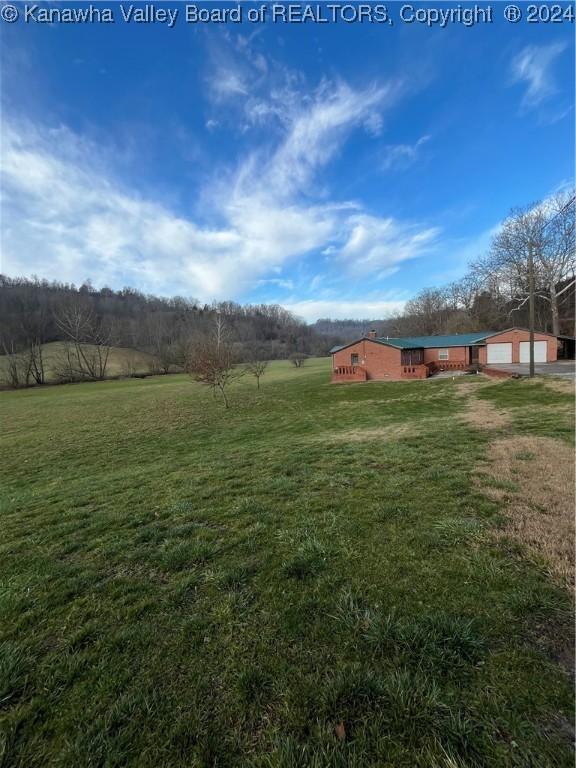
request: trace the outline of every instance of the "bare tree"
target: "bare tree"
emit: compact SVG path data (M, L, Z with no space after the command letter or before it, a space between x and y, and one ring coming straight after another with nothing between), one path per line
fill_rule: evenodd
M219 346L214 338L205 338L192 346L186 368L191 377L196 381L211 387L214 396L218 390L222 397L225 406L228 410L230 404L227 394L227 388L235 380L244 375L245 370L235 365L235 362L230 345L220 342Z
M221 395L226 409L230 407L226 390L231 383L245 374L247 370L236 365L237 361L230 339L231 335L229 326L222 313L218 311L214 319L209 334L190 345L186 368L193 379L210 387L215 397L218 390Z
M59 383L69 383L81 381L87 378L85 370L79 365L74 346L71 342L66 341L62 343L59 352L54 361L52 367L52 371L55 378Z
M92 308L79 302L74 302L62 308L55 316L56 323L72 350L65 348L66 365L76 379L88 378L96 380L105 378L109 355L112 345L112 334L110 324L97 318Z
M575 198L573 194L559 193L552 198L545 207L545 228L542 246L536 250L536 258L539 270L543 276L545 284L549 292L552 321L552 330L555 335L560 334L559 306L559 297L569 291L576 283L574 278L576 267L575 232ZM558 286L563 280L568 282L558 291Z
M29 340L28 352L30 372L36 384L41 385L45 383L45 370L43 352L43 344L36 338Z
M218 350L229 341L230 333L230 329L225 318L220 311L217 311L214 321L214 326L212 334L215 345Z
M448 304L448 297L446 291L442 289L432 289L428 288L423 290L414 298L407 302L405 310L406 315L414 317L416 326L409 331L417 334L428 335L438 334L443 332L446 320L449 313Z
M264 374L267 368L268 362L263 360L254 359L247 363L245 367L247 373L255 377L257 382L257 389L260 389L260 379Z
M148 339L146 346L153 356L154 360L153 368L155 373L159 373L168 374L173 365L176 364L177 357L176 338L176 331L174 325L165 317L159 313L155 313L148 317L146 322Z
M306 354L299 352L295 352L290 356L290 360L294 367L299 368L303 366L307 358Z
M529 247L533 249L536 296L549 304L552 332L557 336L560 332L559 309L559 298L575 286L574 274L576 267L574 240L575 199L573 193L562 192L544 201L523 209L513 209L493 239L488 256L476 265L491 293L502 293L513 305L510 314L520 309L528 302L529 292L528 256ZM560 282L563 286L558 290Z
M22 293L22 314L20 318L20 327L22 342L29 359L30 374L36 384L41 385L45 383L45 370L43 352L43 345L46 340L46 330L50 322L48 306L46 302L35 302L34 291L30 286L26 286Z

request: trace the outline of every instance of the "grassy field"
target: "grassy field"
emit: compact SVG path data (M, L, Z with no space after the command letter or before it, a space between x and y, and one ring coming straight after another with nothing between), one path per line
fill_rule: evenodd
M538 466L570 474L572 397L561 384L520 381L491 382L481 378L330 386L328 360L315 360L298 371L284 362L271 364L259 391L245 378L232 391L233 408L226 412L207 390L183 376L123 380L0 393L2 463L0 471L0 763L4 768L126 766L145 768L184 766L447 768L572 766L570 676L572 607L557 541L539 550L538 535L526 538L517 509L535 524L556 531L556 521L529 486Z

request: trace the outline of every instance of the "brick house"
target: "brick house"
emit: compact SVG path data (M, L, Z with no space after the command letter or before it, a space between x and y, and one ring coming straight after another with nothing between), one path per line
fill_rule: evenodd
M368 336L332 349L332 382L425 378L439 370L463 370L475 365L479 366L529 362L529 331L521 328L512 328L504 331L492 332L482 332L437 336L393 338L376 336L376 331L371 331ZM540 363L557 361L558 338L550 333L536 332L534 336L534 350L535 362Z

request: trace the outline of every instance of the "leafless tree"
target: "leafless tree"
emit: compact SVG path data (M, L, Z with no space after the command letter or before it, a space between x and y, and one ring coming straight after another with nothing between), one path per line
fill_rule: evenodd
M154 359L153 369L155 373L168 374L173 366L177 363L177 340L175 327L161 313L156 313L146 318L147 334L148 338L146 348L152 355Z
M66 339L65 352L66 365L76 380L86 378L96 380L101 380L105 378L108 360L113 341L113 336L110 325L97 317L90 306L85 306L79 302L73 302L62 308L60 312L55 315L56 324Z
M207 335L190 344L186 368L193 379L210 387L214 395L220 392L226 409L230 405L226 390L231 383L245 374L247 370L238 366L233 346L230 340L231 335L229 325L221 312L217 312L214 318L212 327Z
M576 283L575 277L576 265L575 230L575 213L576 205L574 193L559 193L552 198L545 207L544 223L545 229L541 247L536 250L535 257L549 293L553 333L557 335L560 333L559 308L559 298L573 288ZM561 289L557 289L558 284L564 281L568 281Z
M60 383L69 383L81 381L88 378L86 372L81 366L78 361L74 346L71 342L67 341L61 344L59 351L53 362L52 368L52 372L56 380Z
M449 312L448 307L446 290L440 289L424 289L413 299L407 302L405 310L407 316L414 316L417 320L418 328L413 330L417 333L425 335L431 335L442 333L444 328L444 324Z
M307 358L306 354L300 352L296 352L290 356L290 360L294 367L299 368L303 366Z
M536 296L549 304L552 330L557 336L560 332L559 301L561 296L573 289L575 282L574 275L576 268L574 237L575 202L573 193L562 192L544 201L523 209L513 209L498 233L494 236L488 256L475 265L491 293L499 292L513 304L510 314L520 309L527 303L529 294L528 255L529 247L533 250ZM564 286L558 290L560 282Z
M230 345L220 342L219 347L214 338L204 338L192 346L186 368L188 373L194 380L210 387L213 393L220 392L225 406L228 410L230 404L227 393L227 389L232 382L244 375L246 369L236 366Z
M219 349L223 346L229 343L230 336L231 334L229 325L221 311L217 311L216 315L214 319L213 328L211 336L217 349Z
M45 383L45 369L43 353L43 344L36 338L29 341L28 353L30 364L30 372L36 384L41 385Z
M260 389L260 379L264 374L268 365L267 361L255 359L247 363L245 367L247 373L255 377L257 382L257 389Z

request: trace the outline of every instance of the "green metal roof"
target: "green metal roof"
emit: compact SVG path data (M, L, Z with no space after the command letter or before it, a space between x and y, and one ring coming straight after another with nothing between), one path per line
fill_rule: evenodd
M339 351L355 344L361 341L370 341L389 346L401 349L414 349L463 346L474 345L482 342L489 336L502 332L479 332L438 336L410 337L395 338L391 337L380 337L376 338L364 337L343 345L333 347L328 354L333 354Z
M331 348L330 354L346 348L361 341L370 341L402 349L440 348L462 346L476 345L484 343L488 337L495 336L514 330L528 331L524 328L514 326L514 327L498 331L479 331L471 333L433 336L407 337L382 337L374 338L364 337L340 346ZM548 335L553 336L545 331L536 331Z
M379 337L376 341L404 349L428 348L466 346L473 345L481 342L487 337L496 333L487 331L485 332L479 332L438 336L402 337L404 338Z

